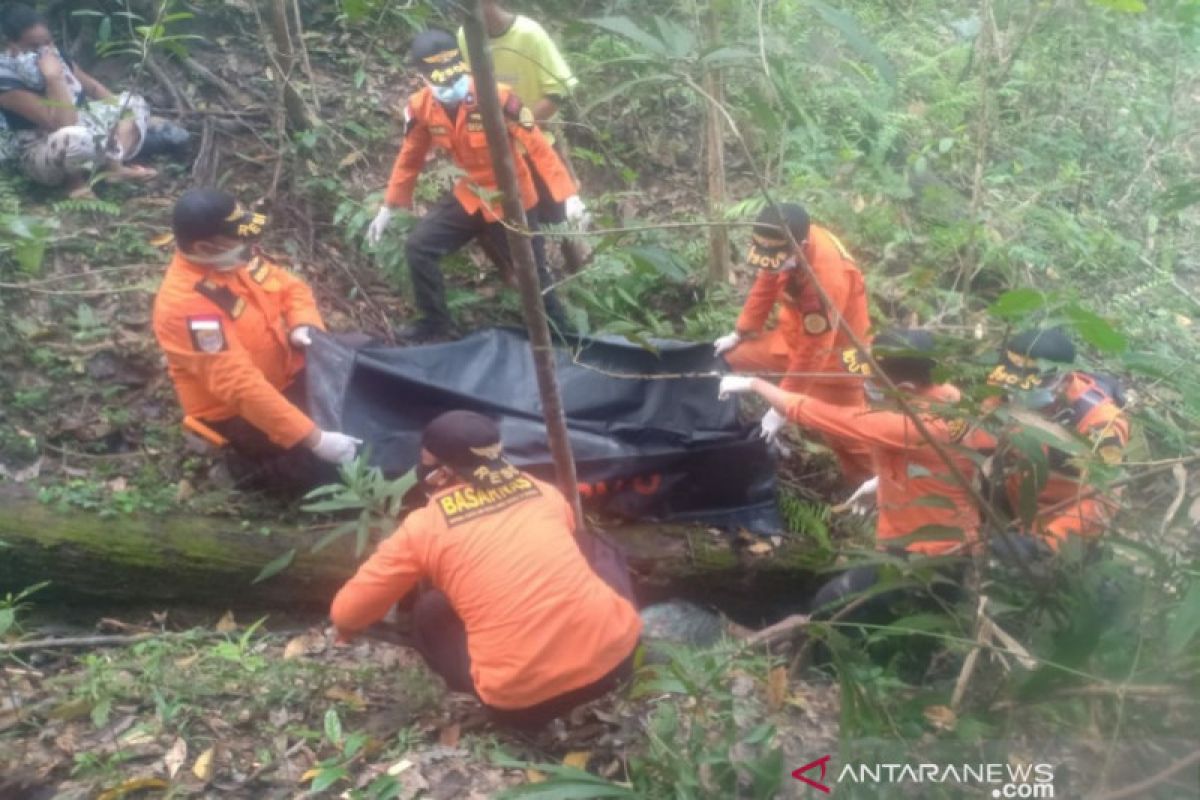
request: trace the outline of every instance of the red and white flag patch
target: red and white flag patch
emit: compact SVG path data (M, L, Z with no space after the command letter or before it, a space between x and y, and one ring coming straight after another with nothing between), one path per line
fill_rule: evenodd
M191 316L187 318L188 328L194 348L199 352L214 353L227 349L220 318L215 315L207 315L203 316Z

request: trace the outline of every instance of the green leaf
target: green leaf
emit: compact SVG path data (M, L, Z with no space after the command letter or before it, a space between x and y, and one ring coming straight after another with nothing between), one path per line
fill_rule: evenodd
M295 547L265 565L257 576L252 580L251 584L257 584L281 572L291 564L297 552Z
M336 710L330 707L327 711L324 717L324 731L326 739L332 744L340 746L343 740L343 731L342 724Z
M1031 312L1039 310L1045 307L1049 297L1039 290L1027 288L1021 288L1006 292L999 297L988 309L990 313L996 316L1008 318L1023 316Z
M327 789L339 781L347 777L348 774L346 768L340 767L327 767L322 769L313 779L311 786L311 791L315 792L319 792Z
M1175 213L1200 202L1200 181L1190 181L1185 183L1173 185L1158 196L1157 203L1160 210L1164 213Z
M1169 654L1176 657L1184 652L1200 630L1200 579L1193 582L1189 590L1175 612L1168 626L1167 633L1167 645Z
M1097 315L1078 306L1072 305L1065 310L1066 315L1074 328L1081 338L1099 350L1108 353L1118 353L1124 351L1128 345L1127 339L1113 328L1109 323Z
M15 623L15 609L11 608L0 608L0 637L5 636Z
M878 46L864 32L854 16L818 0L809 0L809 4L825 22L839 31L850 47L873 66L884 81L894 88L897 82L896 68Z
M1146 11L1147 7L1143 0L1091 0L1097 5L1115 11L1123 13L1141 13Z
M664 58L669 57L670 53L667 44L652 34L640 28L630 18L623 16L610 16L585 19L582 21L589 24L620 36L638 45L646 52Z

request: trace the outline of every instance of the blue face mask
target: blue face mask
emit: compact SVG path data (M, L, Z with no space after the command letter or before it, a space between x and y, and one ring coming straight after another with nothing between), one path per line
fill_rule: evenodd
M439 102L449 105L454 105L463 101L469 92L470 84L470 79L468 75L464 74L459 77L454 83L448 86L437 86L433 87L433 91L434 95Z

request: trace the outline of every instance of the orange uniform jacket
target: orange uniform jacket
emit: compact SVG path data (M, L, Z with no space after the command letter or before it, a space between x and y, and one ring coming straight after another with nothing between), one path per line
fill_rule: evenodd
M869 327L866 292L862 274L838 239L821 227L812 224L803 252L816 278L831 300L834 309L826 308L820 296L801 272L760 270L737 322L736 330L742 335L760 333L776 304L782 303L778 324L778 347L787 351L787 373L843 372L842 352L852 344L838 325L833 310L841 315L857 336L865 340ZM788 392L818 393L827 399L837 396L846 400L842 405L862 405L864 401L861 381L834 380L828 381L789 375L779 385ZM802 280L798 293L793 290L793 280Z
M502 210L498 201L490 205L479 196L481 191L486 195L497 194L498 188L472 80L471 89L465 101L458 105L452 117L427 86L409 98L405 111L405 133L402 146L394 164L385 198L386 206L411 208L417 179L425 165L430 147L446 150L466 175L459 179L454 188L455 197L469 215L482 209L488 221L502 218ZM558 155L535 124L532 113L507 86L500 84L498 88L508 127L523 205L527 210L537 204L537 195L534 183L522 151L527 154L556 202L561 202L577 192L577 188Z
M424 576L444 593L465 625L474 684L483 702L501 709L525 709L601 679L634 651L642 624L636 610L594 573L575 543L573 514L561 494L553 487L517 471L513 480L490 492L460 484L436 493L426 506L410 514L398 530L388 538L335 597L330 615L338 629L357 632L378 620Z
M1046 483L1038 497L1038 509L1049 509L1058 505L1057 510L1043 518L1039 516L1035 528L1052 548L1057 550L1065 538L1071 534L1092 538L1101 534L1112 516L1114 503L1111 497L1100 494L1085 495L1089 490L1085 474L1052 468ZM1118 464L1129 437L1129 423L1119 407L1096 383L1091 377L1083 373L1070 373L1063 391L1067 402L1074 413L1075 431L1093 443L1095 453L1104 463ZM1016 474L1009 482L1010 499L1015 508L1019 500L1021 476Z
M928 526L945 526L962 532L962 540L931 540L906 543L907 550L928 555L944 554L963 543L976 541L979 525L979 512L968 493L956 483L935 451L925 441L907 416L894 411L867 411L839 406L799 395L789 405L786 417L799 424L838 437L870 445L879 482L877 493L878 507L877 544L883 546L890 540L913 535ZM935 438L945 445L959 471L970 480L975 473L975 463L958 449L967 427L928 413L922 420ZM917 409L934 403L953 404L959 400L959 391L949 384L929 388L912 398Z
M178 250L156 295L153 317L154 330L185 415L210 422L240 416L267 434L274 443L289 449L314 430L314 423L281 394L304 366L304 354L289 345L289 331L303 325L325 329L309 286L280 267L257 256L244 266L233 271L219 271L189 262Z

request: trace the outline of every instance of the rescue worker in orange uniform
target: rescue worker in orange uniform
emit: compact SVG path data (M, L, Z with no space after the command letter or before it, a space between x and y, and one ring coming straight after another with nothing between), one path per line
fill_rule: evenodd
M734 371L783 374L780 386L787 392L803 394L843 408L862 409L866 405L861 376L849 371L842 356L853 344L839 324L841 318L858 337L866 339L869 327L866 292L862 274L838 239L822 227L811 224L805 208L795 204L780 204L777 209L768 207L757 217L747 261L759 271L733 332L716 340L714 347L717 356L724 356ZM871 476L870 451L860 443L828 433L827 440L837 456L845 481L857 483ZM799 263L782 229L788 228L832 305L828 307ZM762 419L762 435L771 442L786 422L781 413L771 408ZM776 305L780 306L777 326L772 331L763 330ZM811 373L827 373L820 378Z
M787 420L810 429L855 442L869 448L878 480L878 516L875 545L882 550L928 556L944 556L964 552L978 537L980 522L979 510L968 492L955 481L950 470L906 414L894 409L845 407L802 393L792 393L759 378L729 376L720 380L720 395L751 392L759 394ZM878 335L871 348L877 362L922 418L932 437L948 451L957 471L969 481L973 480L977 468L965 449L968 426L948 412L961 398L957 387L932 382L934 338L926 331L906 329ZM821 587L811 606L819 610L866 589L879 577L875 566L853 568ZM932 527L960 531L955 538L924 539Z
M320 430L304 411L303 389L304 349L312 343L313 330L325 330L309 286L253 250L250 244L261 235L267 218L243 208L232 195L218 189L190 189L179 198L172 213L176 250L154 302L153 327L186 418L184 425L216 445L229 444L240 458L230 463L236 476L250 484L284 491L309 488L337 478L332 466L352 459L359 440L339 432Z
M1061 328L1027 330L1009 339L1002 351L1000 361L987 378L990 385L1003 388L1011 405L1036 411L1041 417L1086 440L1088 454L1078 458L1054 447L1048 450L1049 473L1037 497L1037 516L1032 520L1021 520L1022 533L1032 534L1056 553L1070 535L1094 541L1107 527L1116 508L1115 498L1103 492L1096 492L1089 479L1089 464L1119 465L1129 438L1129 422L1119 402L1119 388L1113 380L1069 369L1077 354L1074 345ZM1019 509L1022 484L1037 480L1034 465L1018 458L1005 464L1007 500L1011 509Z
M536 727L607 692L630 675L642 623L630 600L611 587L627 583L628 575L606 574L613 564L590 565L577 544L573 512L558 490L513 467L504 457L498 427L491 419L469 411L451 411L439 416L424 429L418 474L429 498L427 505L411 513L395 533L385 541L335 597L330 617L344 639L380 620L397 601L417 589L413 617L416 648L453 691L475 693L496 721L519 727ZM416 588L426 578L433 588Z
M368 230L368 242L378 244L396 208L412 209L415 186L431 148L442 148L466 174L419 222L407 239L405 251L421 319L397 332L400 338L416 341L444 338L452 333L452 321L446 302L440 259L457 251L477 237L487 237L493 249L507 259L509 255L501 205L495 197L498 187L472 79L452 34L430 29L415 37L410 58L427 85L407 100L404 139L389 181L384 202ZM582 222L587 212L567 169L536 124L532 111L506 86L499 85L500 100L507 120L521 196L531 230L536 231L538 194L531 174L531 165L556 202L564 202L568 221ZM557 297L552 291L543 296L550 321L560 330L567 330L567 321ZM543 237L534 235L532 243L539 276L544 287L550 284Z

